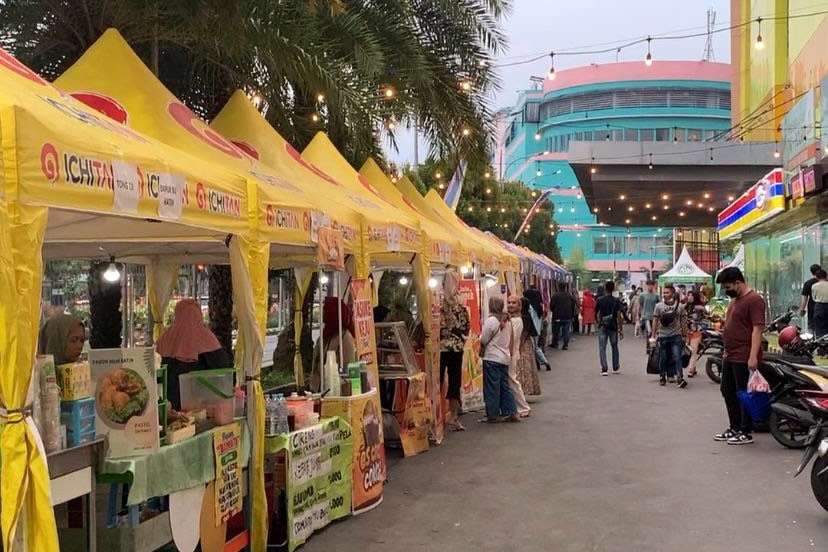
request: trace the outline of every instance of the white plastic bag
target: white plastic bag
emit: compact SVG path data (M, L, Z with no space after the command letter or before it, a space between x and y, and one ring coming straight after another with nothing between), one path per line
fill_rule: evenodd
M759 392L767 393L770 392L770 387L768 383L758 370L753 370L750 375L747 385L747 391L752 393Z

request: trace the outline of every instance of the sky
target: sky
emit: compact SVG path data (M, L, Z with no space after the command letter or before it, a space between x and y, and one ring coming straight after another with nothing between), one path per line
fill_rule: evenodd
M716 11L716 28L728 26L730 15L730 0L513 0L512 11L501 24L509 42L508 50L498 56L497 64L520 62L553 51L602 49L647 36L692 34L706 31L707 9L712 8ZM549 56L540 61L496 69L502 85L492 99L492 110L512 105L517 98L517 91L530 88L530 75L544 76L549 68ZM652 59L702 60L706 40L705 36L696 38L654 41L652 45ZM606 54L574 56L555 55L555 70L597 63L615 62L615 51ZM414 141L412 132L398 134L399 153L387 148L388 158L398 163L413 161ZM716 62L730 62L730 32L724 31L713 35L713 50ZM642 44L622 50L620 60L625 61L645 58L646 45ZM420 140L420 160L425 158L429 146Z

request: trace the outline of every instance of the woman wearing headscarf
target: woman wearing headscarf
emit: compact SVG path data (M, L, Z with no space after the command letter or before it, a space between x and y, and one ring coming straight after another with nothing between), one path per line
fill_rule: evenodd
M486 410L486 416L481 422L495 423L503 421L516 422L520 421L515 403L514 397L509 384L509 368L511 364L511 353L513 336L510 318L504 311L504 303L502 297L494 296L489 298L489 315L483 325L481 339L484 379L484 399Z
M38 354L53 355L55 365L59 365L76 362L82 353L86 336L85 328L81 320L73 316L61 313L49 318L40 331L38 345Z
M583 298L581 302L581 315L582 333L586 335L591 335L596 321L596 300L592 293L589 289L585 289L583 293Z
M516 364L516 376L526 397L541 395L541 388L538 373L539 367L537 363L536 347L531 336L531 332L527 330L533 323L534 317L530 303L525 298L521 301L519 315L522 321L522 332L520 333L518 345L519 354L519 358Z
M463 352L470 329L470 318L467 308L460 302L459 289L459 275L454 271L449 271L445 273L443 285L444 297L441 305L440 354L440 384L442 390L444 381L448 378L448 388L445 396L449 400L450 410L449 418L447 425L450 430L459 431L465 430L459 419L461 399L462 366Z
M155 349L162 358L162 364L167 365L167 393L169 401L176 410L181 409L179 375L198 370L229 368L233 366L232 357L221 346L218 340L211 330L205 326L200 305L195 299L183 299L176 304L172 324L159 339Z
M321 338L322 354L322 362L326 362L327 352L335 352L338 361L340 354L340 340L342 343L342 357L340 369L344 369L348 364L357 360L355 340L354 322L352 309L337 297L326 297L323 304L323 330ZM312 367L309 385L313 390L321 390L321 383L319 371L320 359L320 345L318 341L314 355L315 361ZM341 313L341 334L340 331L340 309Z
M518 415L522 418L530 416L531 408L525 397L524 390L518 376L518 366L521 362L525 362L524 355L521 345L523 343L522 338L525 333L523 315L523 298L516 295L510 295L507 300L507 310L510 320L512 334L511 361L509 371L509 384L514 397ZM534 357L533 350L529 349L526 354L531 355L528 360L534 365ZM536 370L529 370L536 374Z

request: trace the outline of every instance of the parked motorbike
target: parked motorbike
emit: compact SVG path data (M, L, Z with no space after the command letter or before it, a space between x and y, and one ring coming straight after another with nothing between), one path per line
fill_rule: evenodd
M828 511L828 391L803 391L799 394L815 421L807 435L805 451L794 476L797 477L807 466L814 459L811 471L811 483L812 491L817 501L824 509ZM818 379L823 389L828 389L828 369L818 367L813 369L812 376Z

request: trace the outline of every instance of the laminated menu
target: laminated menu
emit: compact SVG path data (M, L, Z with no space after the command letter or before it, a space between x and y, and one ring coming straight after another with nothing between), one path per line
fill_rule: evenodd
M159 448L158 413L157 405L158 401L154 353L153 348L130 348L126 349L94 349L89 351L89 362L93 382L96 413L95 419L96 433L107 437L107 457L117 458L152 453Z

